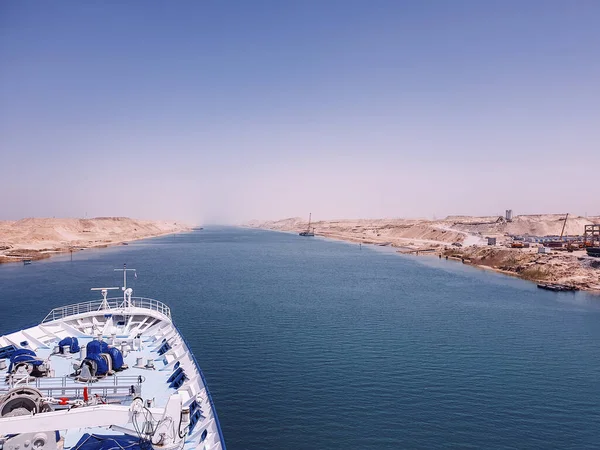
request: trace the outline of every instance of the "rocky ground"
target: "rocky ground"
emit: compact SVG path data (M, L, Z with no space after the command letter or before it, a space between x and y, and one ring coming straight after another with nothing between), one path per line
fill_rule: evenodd
M563 284L576 287L583 290L600 291L600 259L588 257L584 250L580 250L569 253L565 251L558 251L548 254L537 254L537 248L531 249L514 249L495 247L472 246L461 248L445 248L440 255L458 258L469 264L484 266L536 282L553 283Z

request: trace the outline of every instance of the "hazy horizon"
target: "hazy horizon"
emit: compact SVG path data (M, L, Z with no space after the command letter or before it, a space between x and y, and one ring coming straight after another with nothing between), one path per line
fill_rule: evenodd
M179 222L184 225L197 226L241 226L250 224L253 222L260 222L281 221L293 219L300 219L306 222L308 217L297 216L268 218L258 218L232 222L208 221L197 222L195 221L176 219L165 217L160 218L152 217L128 216L58 216L29 216L10 219L0 219L0 220L16 221L30 219L79 219L88 220L120 217L138 220L157 220ZM430 217L420 216L390 216L368 217L312 217L312 222L315 223L322 221L365 220L392 220L399 219L440 221L450 217L504 217L504 213L497 214L483 214L479 215L467 214L451 214L443 216L434 216ZM513 217L522 216L554 215L564 217L566 213L555 212L533 213L527 213L515 214L513 210ZM569 213L568 218L582 217L587 218L599 218L600 214L587 214L581 215Z
M4 187L0 208L0 219L14 220L26 217L82 217L113 216L177 220L192 223L238 223L313 215L314 220L342 218L440 218L450 215L502 215L507 208L518 214L569 213L582 216L600 215L595 179L600 163L600 3L595 1L421 2L342 0L290 2L258 1L151 3L12 2L0 5L0 156Z

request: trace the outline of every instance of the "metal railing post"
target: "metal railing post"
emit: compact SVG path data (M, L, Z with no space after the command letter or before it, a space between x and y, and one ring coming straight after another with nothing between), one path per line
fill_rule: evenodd
M79 304L68 305L52 309L43 320L42 323L59 320L69 316L92 312L99 311L102 301L98 300L78 303ZM154 299L139 297L132 297L132 306L159 312L171 319L171 314L170 308L164 303ZM108 304L111 309L128 308L120 303L120 298L107 299Z

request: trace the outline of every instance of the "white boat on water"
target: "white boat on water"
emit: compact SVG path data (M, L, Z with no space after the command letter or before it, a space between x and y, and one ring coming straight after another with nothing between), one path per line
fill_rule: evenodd
M94 288L102 294L102 299L55 308L37 326L0 336L0 417L0 450L72 450L226 449L215 408L202 372L190 348L173 322L169 307L157 300L132 296L133 291L126 283L128 269L123 267L123 282L123 288ZM123 297L108 299L108 292L114 289L122 290Z

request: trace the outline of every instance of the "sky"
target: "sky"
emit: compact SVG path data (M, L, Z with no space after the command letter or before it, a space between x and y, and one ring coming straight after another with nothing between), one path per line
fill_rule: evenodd
M177 220L203 224L313 216L313 220L342 218L441 217L452 214L491 215L513 208L514 214L561 213L599 215L600 126L600 1L363 0L47 1L0 2L0 218L118 216Z

